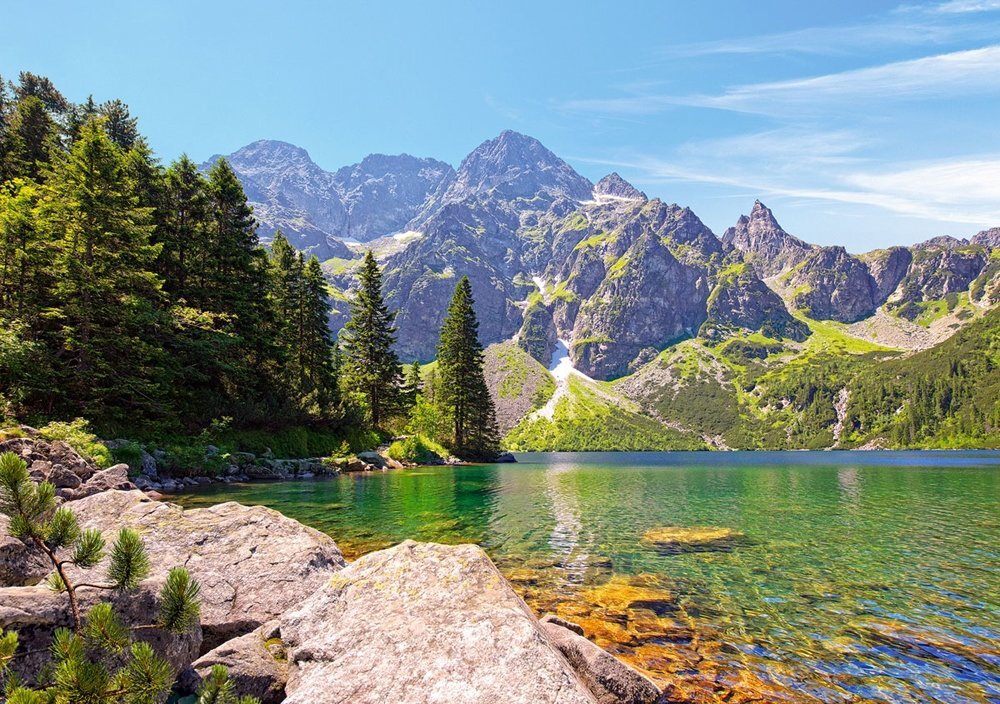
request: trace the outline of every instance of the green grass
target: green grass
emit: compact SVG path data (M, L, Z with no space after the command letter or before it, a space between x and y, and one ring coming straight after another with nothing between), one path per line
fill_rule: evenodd
M416 464L424 464L435 463L449 456L448 450L434 441L420 435L415 435L392 443L387 450L387 455L391 458L400 462Z
M601 396L601 387L572 376L569 381L568 393L557 403L553 420L543 418L525 419L508 434L504 443L507 448L516 451L626 451L649 450L689 450L704 449L704 444L696 437L668 427L628 406L621 406Z

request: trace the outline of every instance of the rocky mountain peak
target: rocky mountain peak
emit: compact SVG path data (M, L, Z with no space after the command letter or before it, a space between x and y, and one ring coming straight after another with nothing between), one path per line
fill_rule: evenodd
M749 216L742 215L735 226L727 230L722 239L725 245L734 247L753 263L762 276L772 276L801 262L814 247L786 232L777 221L771 209L756 199Z
M931 238L920 243L913 245L913 249L927 249L931 248L948 249L954 249L958 247L964 246L969 244L969 240L956 238L948 235L944 235Z
M638 190L630 183L621 177L616 171L599 180L594 189L594 193L596 197L607 197L630 200L639 200L644 201L648 200L646 194Z
M531 199L538 195L548 195L550 200L560 196L581 201L591 198L593 185L533 137L507 130L494 139L482 143L461 162L455 182L444 197L446 201L459 200L482 193L489 193L510 200L521 198Z
M243 147L229 155L226 159L235 166L251 166L257 169L264 167L279 167L286 170L290 167L302 165L308 165L318 169L306 150L293 144L278 140L258 140ZM220 158L216 155L212 161Z
M1000 227L995 227L978 233L971 238L971 243L992 248L1000 248Z

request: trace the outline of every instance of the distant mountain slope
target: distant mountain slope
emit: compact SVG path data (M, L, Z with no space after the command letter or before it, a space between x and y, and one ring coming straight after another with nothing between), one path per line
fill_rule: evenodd
M470 276L483 343L490 346L490 379L514 447L548 447L601 449L611 426L630 439L611 443L616 447L849 447L871 442L907 445L959 443L970 431L953 432L947 418L966 417L947 409L943 420L899 430L907 405L895 397L895 382L936 354L957 356L969 346L947 347L956 332L996 330L982 322L1000 301L1000 227L981 232L967 240L941 236L912 246L853 253L842 247L813 245L783 230L772 210L758 200L720 239L688 208L649 198L615 172L593 184L536 139L508 130L474 149L456 169L428 158L372 156L332 173L315 166L304 150L278 142L256 142L231 156L264 225L288 230L297 246L321 254L335 295L334 330L346 321L356 265L369 246L384 265L386 302L397 311L397 348L402 360L433 360L445 307L459 278ZM559 340L567 362L584 374L557 388L552 418L531 416L552 380L546 370ZM990 364L982 363L970 376L991 390ZM895 408L879 407L869 389L882 389ZM897 370L891 379L877 375L880 368ZM977 400L977 419L990 417ZM366 241L344 245L339 237Z
M313 162L305 150L285 142L262 140L246 146L226 157L239 177L261 225L261 235L266 240L278 229L282 230L296 248L317 254L321 259L352 256L341 240L354 239L365 241L396 232L407 223L435 190L454 176L454 169L443 162L409 156L370 155L357 164L346 166L332 173L324 170ZM221 157L215 155L205 166Z

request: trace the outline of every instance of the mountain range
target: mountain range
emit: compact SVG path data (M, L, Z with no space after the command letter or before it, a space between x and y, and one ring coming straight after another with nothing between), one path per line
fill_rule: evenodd
M530 425L534 436L555 438L565 430L537 426L591 413L594 428L604 412L634 423L621 434L644 438L634 450L657 445L774 446L763 429L768 415L756 378L769 373L831 357L886 360L913 357L992 313L1000 297L1000 227L981 232L966 240L943 236L914 245L854 254L842 247L813 245L786 232L768 207L759 201L719 238L688 208L650 198L613 172L594 185L532 137L507 131L481 144L455 168L435 159L377 155L330 173L318 167L301 148L281 142L258 141L226 157L242 181L266 239L279 228L297 248L320 256L334 292L333 329L345 322L354 268L370 247L384 266L387 303L397 310L398 352L404 361L432 362L444 308L459 277L469 275L477 305L481 339L490 349L495 394L512 439ZM707 386L734 411L732 427L746 426L741 415L759 419L741 435L690 416L682 402L690 388ZM850 400L829 399L830 420L819 435L799 444L827 447L874 440L865 429L843 428ZM573 372L551 382L550 369L561 363ZM553 439L553 449L576 449L580 442ZM541 417L547 405L559 414Z

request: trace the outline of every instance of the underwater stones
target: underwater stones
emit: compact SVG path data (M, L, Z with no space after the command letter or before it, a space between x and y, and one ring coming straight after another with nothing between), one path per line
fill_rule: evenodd
M721 527L684 527L670 526L650 529L643 536L642 542L652 546L661 553L672 554L690 552L729 551L746 538L744 534L729 528Z
M542 628L549 639L565 657L587 685L600 704L653 704L659 698L660 690L651 680L590 641L577 631L577 627L556 617L542 620Z

